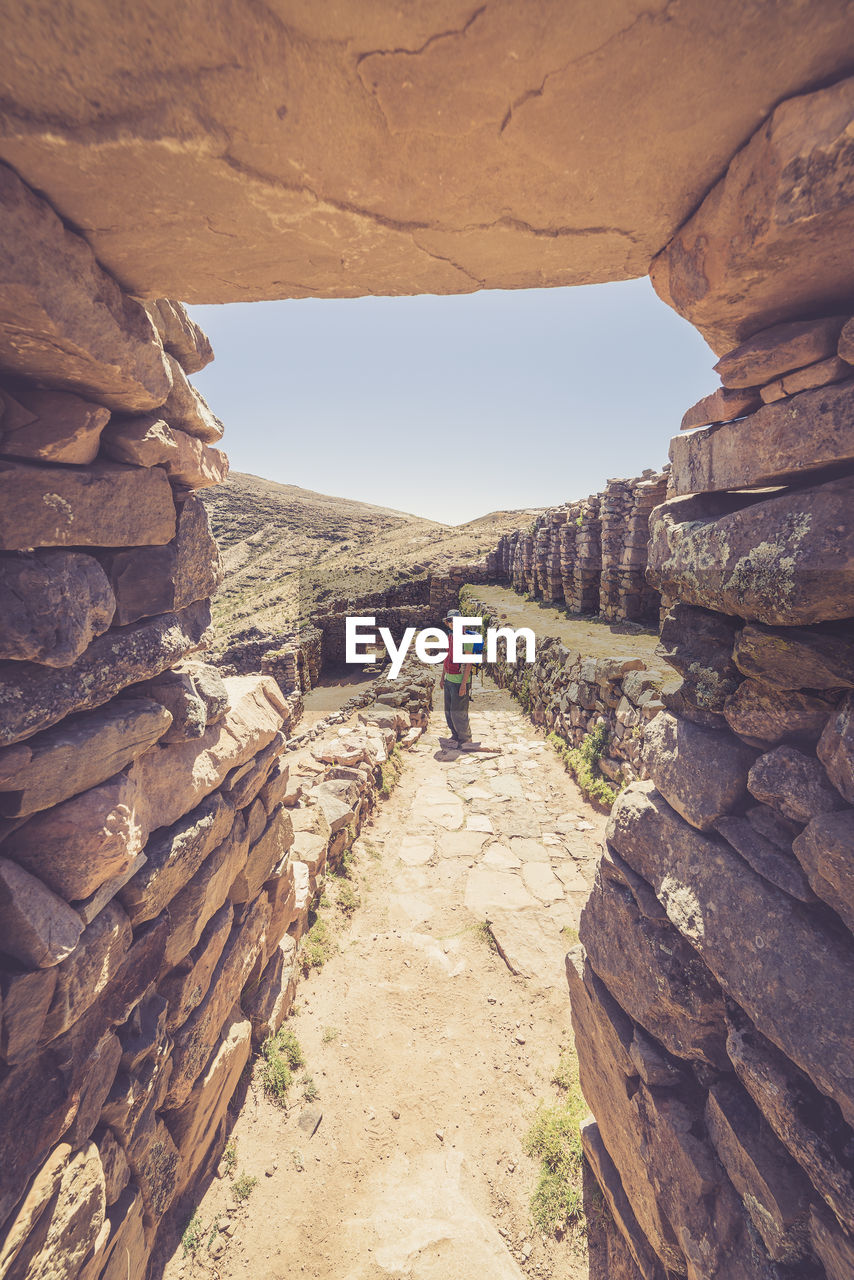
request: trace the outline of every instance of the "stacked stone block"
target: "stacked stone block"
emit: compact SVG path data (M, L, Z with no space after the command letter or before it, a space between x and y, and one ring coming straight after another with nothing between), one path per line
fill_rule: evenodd
M296 947L324 861L339 856L376 792L379 765L395 741L421 731L430 690L414 678L397 683L394 706L364 710L368 723L349 736L362 753L343 797L332 765L311 773L316 786L299 803L281 759L294 710L269 674L227 677L200 658L210 630L210 596L220 581L219 554L196 490L219 482L227 472L221 425L187 378L211 360L210 345L181 306L165 299L140 305L100 268L91 251L12 171L0 166L4 267L0 288L0 1145L0 1274L7 1280L55 1274L89 1280L142 1280L159 1225L217 1158L224 1141L228 1105L255 1041L284 1018L292 998ZM302 810L326 814L325 839L301 845Z
M841 210L850 211L851 148L842 144L854 110L854 80L781 105L659 259L654 273L684 310L713 334L733 334L717 366L723 386L688 412L672 450L672 496L652 513L648 572L653 585L672 601L662 627L661 654L684 678L645 731L642 758L650 780L630 784L614 805L595 885L567 966L582 1088L596 1118L582 1129L586 1155L640 1276L843 1279L854 1274L854 1014L849 996L854 980L854 502L854 379L851 306L827 309L825 296L804 294L784 315L766 309L771 295L784 307L787 279L808 280L803 240L824 256L848 252ZM755 253L751 288L735 294L725 282L733 253ZM757 309L745 319L737 311L753 297Z
M658 594L646 581L647 548L649 536L649 518L653 508L664 500L667 486L667 474L646 470L640 478L628 480L609 480L601 501L601 572L599 610L602 617L610 621L625 620L655 622L658 617Z

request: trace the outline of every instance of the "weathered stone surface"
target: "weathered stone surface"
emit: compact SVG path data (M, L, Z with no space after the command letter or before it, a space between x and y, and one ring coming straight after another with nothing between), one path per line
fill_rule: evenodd
M162 1120L152 1110L146 1113L139 1125L127 1152L129 1164L135 1182L139 1185L143 1203L143 1222L149 1231L154 1231L178 1194L178 1183L180 1160L170 1134Z
M817 899L813 892L800 864L791 849L783 850L756 830L746 818L734 815L725 815L714 823L715 829L748 863L758 874L799 901L810 903Z
M49 808L112 777L161 738L171 724L170 712L159 702L143 696L119 697L104 707L66 719L59 725L10 748L0 749L0 814L6 817L16 817Z
M743 1088L726 1079L711 1087L706 1106L705 1119L710 1140L762 1238L771 1258L778 1262L795 1263L808 1253L809 1216L812 1188L799 1166L792 1160Z
M714 351L729 351L736 343L768 327L822 309L829 313L848 305L853 286L843 248L850 242L852 225L848 130L854 98L854 83L849 78L817 92L784 101L737 154L722 177L652 265L649 273L657 293L702 332ZM821 344L788 356L781 367L771 363L765 378L756 378L756 368L748 365L736 382L726 375L725 385L749 385L831 353L836 339L828 352Z
M122 873L143 849L152 829L174 823L220 784L233 766L244 762L271 740L281 722L279 691L268 676L230 678L227 684L232 701L227 715L197 740L156 745L114 778L31 818L7 837L6 851L71 902L88 896L110 877Z
M270 916L270 905L264 897L250 908L244 920L235 925L214 973L207 996L176 1033L172 1057L173 1069L166 1105L170 1110L182 1106L190 1095L193 1085L209 1059L230 1011L264 947L264 935Z
M684 413L679 430L686 431L697 427L732 421L752 413L761 406L761 398L755 389L733 390L723 387L704 397Z
M296 899L296 889L293 870L287 863L265 886L271 905L271 919L267 931L267 950L270 955L297 917Z
M289 775L289 765L279 757L274 763L267 777L266 781L258 793L268 815L284 800L288 789Z
M29 663L0 662L0 744L5 745L19 741L56 723L67 715L102 705L128 685L155 675L203 644L210 624L210 609L207 601L201 601L178 613L168 613L98 637L73 664L60 670Z
M854 377L854 369L851 364L836 356L834 356L788 374L783 377L782 384L784 391L787 395L795 395L802 391L825 386Z
M728 845L692 830L669 808L649 783L634 783L617 800L609 822L608 837L619 854L651 884L675 927L692 945L724 989L750 1016L759 1030L808 1073L822 1091L837 1102L850 1123L854 1115L854 1069L849 1048L854 1032L854 1012L834 995L854 981L854 944L828 934L812 913L754 873Z
M221 483L228 475L228 459L221 450L212 448L188 433L170 425L157 414L114 419L101 438L102 451L108 457L116 461L143 467L163 466L171 481L194 490Z
M130 1179L130 1173L124 1152L112 1129L106 1127L99 1131L93 1139L98 1147L105 1178L105 1198L107 1206L114 1204L120 1197Z
M205 859L226 837L235 821L233 811L219 793L214 793L194 809L171 826L158 828L146 844L147 864L119 893L120 900L134 925L155 918L194 875Z
M843 808L843 801L828 779L827 773L816 759L788 746L782 746L760 757L750 771L747 788L756 799L769 805L794 822L805 824L817 815Z
M840 334L837 350L840 357L849 364L854 364L854 317L847 320Z
M171 668L153 679L135 687L134 691L157 702L171 717L171 723L160 739L165 743L195 739L203 735L207 726L207 709L205 703L199 695L188 672Z
M584 1153L616 1223L637 1266L643 1280L655 1280L660 1274L660 1262L639 1225L622 1185L619 1173L606 1148L597 1122L591 1117L581 1123L580 1130Z
M149 996L134 1009L128 1021L119 1031L121 1046L121 1065L124 1070L133 1073L138 1072L144 1062L168 1052L166 1029L168 1007L166 998L158 992Z
M5 370L90 396L111 408L143 412L165 401L170 387L170 373L157 335L142 306L126 295L98 264L88 243L67 228L47 202L28 189L13 170L4 165L0 167L0 209L3 215L2 276L4 285L0 301L0 364Z
M112 877L123 873L143 849L148 833L144 815L138 811L136 785L126 770L107 781L48 810L33 815L7 838L2 850L68 901L86 898Z
M5 858L0 858L0 951L31 967L43 968L57 965L73 952L84 929L80 916L40 881L21 867Z
M817 753L832 783L848 802L854 804L854 695L849 693L838 706L826 725L818 744Z
M202 698L206 708L206 723L210 725L216 723L224 717L228 707L228 692L219 669L211 664L199 659L188 659L176 665L178 670L189 674L198 695Z
M146 1238L143 1220L143 1199L137 1187L129 1187L107 1214L107 1220L110 1225L110 1235L101 1255L97 1261L97 1271L92 1276L82 1275L80 1280L145 1280L148 1262L149 1243Z
M636 1140L636 1118L630 1095L635 1089L638 1077L625 1046L630 1036L630 1021L611 998L592 970L582 946L571 948L566 958L566 969L572 1008L572 1022L579 1062L582 1089L586 1100L597 1119L606 1149L619 1170L624 1190L640 1228L663 1263L678 1274L685 1271L684 1256L652 1187L647 1164ZM618 1023L610 1021L613 1011Z
M248 763L230 772L222 787L223 794L235 808L243 808L252 802L264 786L274 763L281 753L287 740L286 734L280 729L268 745Z
M140 618L183 608L214 593L220 584L222 573L219 551L211 533L207 513L199 499L191 496L179 504L176 539L161 547L135 547L113 553L101 553L99 557L108 575L116 600L115 623L124 626Z
M726 42L707 7L694 0L669 21L636 21L635 10L589 5L570 13L560 4L482 11L450 0L427 9L318 10L305 4L293 18L296 42L273 11L253 8L226 22L226 9L194 7L177 17L165 3L124 23L120 32L94 20L85 52L70 18L45 30L26 9L9 35L9 105L2 155L89 237L98 259L134 294L209 302L285 296L469 291L476 287L523 288L637 276L697 204L772 105L812 84L828 82L849 69L848 11L836 0L825 0L813 21L799 23L788 8L728 10ZM166 103L155 85L136 81L134 52L145 45L153 72L181 81ZM251 67L234 58L235 49L253 50ZM120 139L102 124L123 119ZM650 71L667 65L664 80ZM584 130L566 127L584 118Z
M98 456L101 433L110 418L109 409L66 392L43 390L22 384L10 390L0 387L0 453L7 456L49 462L83 465L91 463Z
M807 875L811 889L840 916L850 930L854 934L854 811L846 810L838 812L822 814L812 820L793 843L794 854Z
M50 546L96 546L155 545L167 543L175 534L175 508L170 484L163 470L134 468L102 461L84 469L32 465L0 460L0 550L22 550Z
M265 950L269 958L256 984L248 983L241 1000L244 1011L251 1020L253 1039L256 1046L260 1046L268 1034L275 1033L281 1026L293 1007L297 981L297 939L286 934L273 943L268 929Z
M772 404L785 399L786 393L782 379L778 379L762 387L760 391L760 398L763 404L767 405Z
M94 1068L81 1095L79 1105L71 1125L64 1134L64 1139L76 1148L91 1137L97 1125L105 1102L117 1074L121 1057L121 1045L117 1035L108 1030L89 1052L90 1060Z
M171 967L179 963L197 944L207 923L227 900L230 887L245 861L248 851L248 834L244 817L238 815L229 833L223 841L206 859L192 878L170 903L169 912L171 927L165 958L166 965Z
M144 304L165 350L179 362L186 373L198 372L213 360L214 355L209 339L197 323L190 318L184 306L168 298L160 298Z
M834 709L835 701L795 690L781 690L752 679L745 679L725 702L724 715L732 731L759 747L777 744L787 738L796 738L804 742L813 744L817 742Z
M698 708L717 714L722 713L725 700L737 687L742 677L730 656L738 633L739 620L677 601L669 609L662 620L659 643L655 652L683 676L685 687L684 692Z
M854 383L809 390L764 406L745 420L706 428L673 438L670 447L672 493L676 496L781 483L833 465L849 465L854 459Z
M33 1053L40 1040L45 1019L52 1000L57 981L56 968L31 972L8 970L0 973L0 999L2 1003L2 1019L0 1023L0 1059L9 1064L22 1062Z
M791 851L793 839L803 831L803 825L785 817L777 810L766 804L754 804L745 809L745 816L752 827L767 840L780 850L787 853Z
M600 874L581 915L579 935L595 972L618 1001L621 1007L674 1055L720 1067L726 1065L724 1007L723 994L691 946L685 942L667 920L651 920L640 911L630 889Z
M98 561L85 554L60 551L42 551L0 556L0 659L27 660L55 667L66 667L83 653L92 640L110 627L115 611L115 597Z
M805 630L793 627L773 628L754 623L744 627L737 637L732 658L741 672L777 689L834 689L842 687L854 687L854 634L845 623Z
M666 712L660 712L646 727L643 761L658 789L672 807L693 826L707 831L721 815L733 809L746 794L748 772L756 757L756 752L725 731L705 728Z
M701 1276L719 1274L745 1280L767 1275L767 1263L749 1243L745 1213L703 1133L701 1112L685 1075L680 1092L649 1088L636 1076L598 993L580 946L566 956L573 1020L583 1093L597 1117L604 1146L620 1172L624 1189L641 1229L667 1268L678 1274Z
M106 988L119 968L131 944L132 932L127 916L118 904L110 903L83 933L76 949L57 969L57 984L42 1034L45 1040L51 1040L60 1035L76 1022Z
M810 1079L763 1037L742 1013L733 1012L726 1047L738 1077L779 1139L804 1170L817 1190L849 1230L854 1231L854 1176L851 1169L852 1132L843 1121L838 1107L816 1089Z
M252 1039L251 1023L236 1004L226 1019L220 1040L203 1072L186 1101L179 1108L165 1112L165 1120L181 1157L180 1183L183 1187L188 1185L212 1144L242 1071L250 1056Z
M160 982L158 990L168 1002L167 1028L172 1031L183 1023L205 996L209 987L212 975L230 933L233 917L233 905L227 901L208 921L195 948Z
M279 807L270 818L262 835L249 849L245 863L238 873L229 891L229 900L236 904L252 901L258 896L263 886L283 859L294 841L294 833L290 815L287 809Z
M848 517L854 498L854 479L846 478L755 502L734 494L676 499L655 509L651 515L648 579L659 591L692 603L768 624L799 625L847 617L854 613L854 530Z
M827 1280L848 1280L854 1273L854 1238L842 1229L832 1215L822 1208L814 1204L811 1214L811 1239L814 1251L824 1266Z
M190 384L182 367L175 358L167 354L166 358L169 364L172 377L172 385L162 410L164 416L171 425L204 442L214 443L220 439L224 432L223 424L210 410L203 396Z
M97 1147L89 1142L83 1149L73 1154L68 1144L61 1144L52 1154L30 1187L0 1251L0 1272L6 1280L37 1280L75 1276L93 1245L103 1224L105 1209L104 1176Z
M836 354L841 331L846 320L846 315L835 315L818 319L798 320L772 326L756 334L722 357L714 367L726 388L756 388L792 371L803 369Z

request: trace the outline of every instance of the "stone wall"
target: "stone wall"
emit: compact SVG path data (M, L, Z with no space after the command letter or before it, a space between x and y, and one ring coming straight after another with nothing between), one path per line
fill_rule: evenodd
M209 597L220 581L220 558L197 490L225 478L221 425L187 379L213 357L207 340L178 304L163 300L142 306L105 274L86 245L10 170L0 167L5 246L15 261L0 285L0 845L0 1272L5 1280L53 1274L89 1280L141 1280L163 1216L192 1189L223 1147L228 1104L253 1045L284 1018L292 999L297 945L327 860L339 858L374 801L387 752L421 733L433 677L410 671L391 687L377 681L357 727L315 750L307 784L296 786L282 757L298 707L267 674L228 677L201 659L210 628Z
M572 613L598 614L607 621L659 622L660 595L646 578L649 513L664 499L667 490L669 468L659 474L647 469L639 479L610 479L602 493L541 513L528 530L504 535L485 561L488 580L512 585L515 591L565 607Z
M553 637L537 637L535 662L507 663L505 641L499 640L497 662L484 665L487 673L501 688L506 688L520 701L533 723L554 734L571 747L579 747L588 734L604 728L604 749L597 762L599 772L617 787L649 776L643 762L644 729L665 706L661 692L662 672L648 668L641 658L628 656L598 659L570 649ZM460 604L467 615L484 617L484 626L501 626L501 621L491 616L488 605L478 599L475 591L464 590Z
M612 809L606 847L567 967L582 1088L596 1118L583 1127L584 1149L640 1276L843 1279L854 1275L854 853L854 321L854 297L829 313L821 307L829 262L851 251L838 207L851 208L850 122L854 113L854 81L784 104L747 145L657 264L657 285L710 334L738 333L716 366L723 386L688 411L672 448L672 496L652 513L648 578L672 601L662 627L662 651L684 682L646 729L642 760L650 778L628 786ZM745 326L738 316L746 295L766 299L768 320ZM734 288L736 256L752 258L745 291Z

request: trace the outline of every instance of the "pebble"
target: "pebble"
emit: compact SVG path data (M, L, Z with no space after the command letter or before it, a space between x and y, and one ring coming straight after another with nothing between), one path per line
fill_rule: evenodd
M444 1143L444 1132L441 1130L436 1130L435 1135L440 1142Z
M268 1166L265 1170L265 1176L269 1178L273 1177L276 1169L272 1166Z
M397 1121L400 1117L400 1111L394 1108L391 1113L393 1118Z
M515 1037L517 1044L523 1045L527 1042L524 1036L518 1033Z

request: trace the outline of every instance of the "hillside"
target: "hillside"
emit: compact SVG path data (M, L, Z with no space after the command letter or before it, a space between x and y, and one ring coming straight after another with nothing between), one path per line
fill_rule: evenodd
M493 512L460 526L450 526L399 511L277 483L247 474L233 473L223 485L201 492L224 557L225 580L213 604L217 650L252 626L268 632L291 628L332 598L379 590L407 577L478 559L504 534L529 521L536 512L526 510Z

